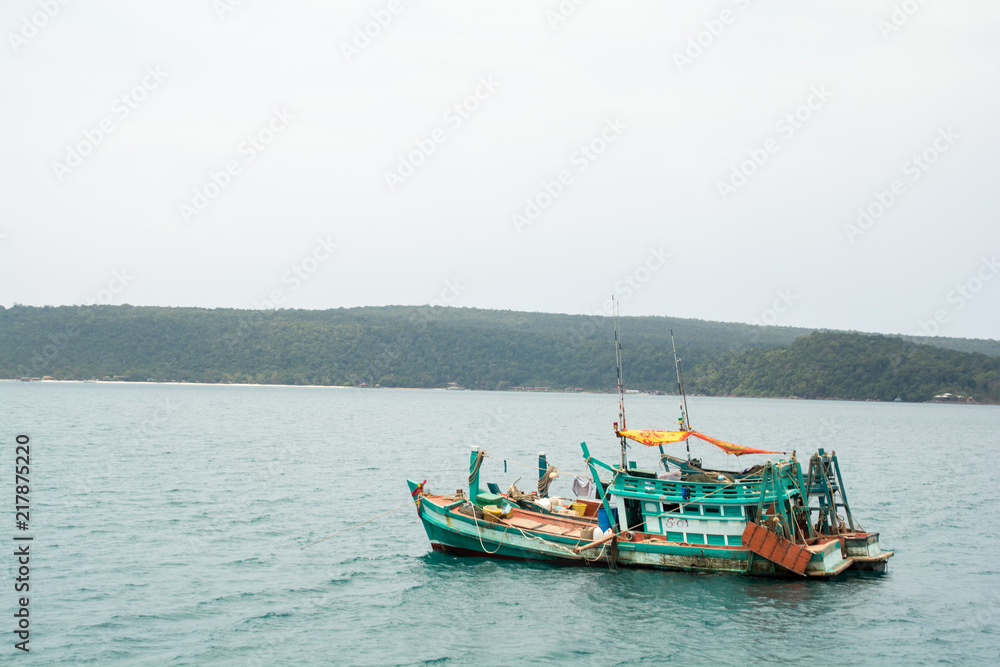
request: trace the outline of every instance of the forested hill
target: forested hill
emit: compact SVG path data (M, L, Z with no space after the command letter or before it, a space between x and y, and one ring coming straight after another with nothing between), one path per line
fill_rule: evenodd
M603 390L615 387L613 332L610 318L600 317L434 307L374 307L318 311L296 310L258 311L245 310L111 306L31 307L0 308L0 378L51 376L57 379L109 378L135 380L424 387L442 387L453 382L471 389L506 389L511 386ZM684 367L709 393L741 393L748 382L739 375L761 354L791 345L812 330L783 327L766 327L665 317L624 317L622 323L626 385L633 389L673 391L676 385L669 331L674 330ZM932 339L935 343L1000 356L1000 341ZM760 389L759 394L780 395Z
M440 307L374 307L318 311L300 310L254 311L245 310L111 306L38 307L17 306L0 311L0 377L104 378L117 376L131 380L234 382L442 387L451 381L470 388L503 389L513 386L601 389L615 387L613 332L611 318ZM630 366L628 386L639 389L668 389L676 384L669 332L674 328L686 369L726 352L786 345L810 330L730 324L662 317L623 317L623 347Z
M798 339L786 348L750 351L724 355L715 361L699 366L691 378L690 386L693 391L714 395L855 399L892 401L897 397L904 401L926 401L946 392L953 394L952 400L972 399L978 402L1000 403L1000 358L980 354L959 352L905 341L897 337L851 333L817 332Z

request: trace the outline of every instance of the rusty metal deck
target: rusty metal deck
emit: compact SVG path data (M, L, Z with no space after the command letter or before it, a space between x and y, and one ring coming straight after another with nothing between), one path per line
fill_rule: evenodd
M755 523L749 522L742 536L742 541L746 548L758 555L797 574L805 576L806 567L812 555L811 550L801 547Z

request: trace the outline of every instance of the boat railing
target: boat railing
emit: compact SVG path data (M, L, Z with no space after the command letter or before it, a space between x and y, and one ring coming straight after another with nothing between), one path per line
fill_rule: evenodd
M638 497L661 500L663 496L676 500L683 499L685 487L691 499L704 497L711 500L738 502L756 501L760 499L761 487L760 482L737 481L724 484L663 480L636 477L625 475L618 475L612 488L612 493L625 496L632 495ZM797 487L793 479L784 479L785 494L797 494Z

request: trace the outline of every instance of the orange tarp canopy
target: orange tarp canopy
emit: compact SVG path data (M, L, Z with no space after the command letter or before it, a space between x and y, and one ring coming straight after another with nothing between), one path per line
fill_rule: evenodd
M759 449L737 445L714 438L693 430L679 431L633 430L616 431L618 435L635 441L647 446L657 446L682 441L691 437L695 437L715 445L730 454L738 456L746 454L778 454L783 452Z

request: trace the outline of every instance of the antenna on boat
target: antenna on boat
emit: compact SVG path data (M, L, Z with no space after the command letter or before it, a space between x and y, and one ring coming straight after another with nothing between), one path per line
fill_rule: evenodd
M671 340L677 377L678 391L681 397L682 401L680 405L681 411L681 416L679 420L680 429L686 431L691 429L688 417L688 412L686 400L686 394L684 388L681 367L681 360L677 357L676 346L673 331L670 329ZM690 460L690 446L687 438L685 441L689 460Z
M612 294L614 330L616 353L617 385L619 397L620 431L626 430L626 425L624 403L624 390L622 378L622 354L620 340L620 334L619 319L620 315L618 302ZM626 439L624 436L620 436L622 452L622 468L627 469Z

